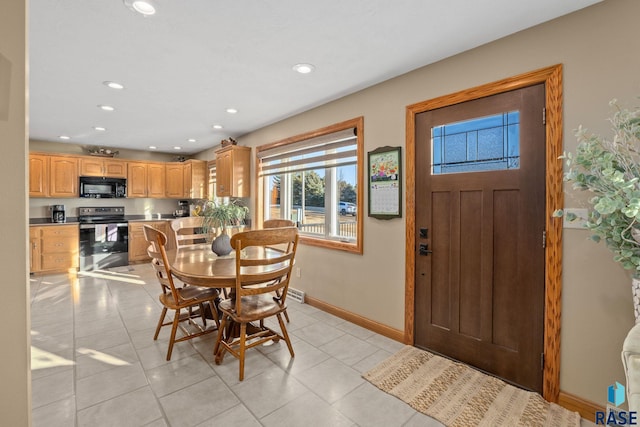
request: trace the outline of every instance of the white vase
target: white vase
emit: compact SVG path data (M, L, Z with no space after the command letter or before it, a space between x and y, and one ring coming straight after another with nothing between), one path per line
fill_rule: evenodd
M640 323L640 278L635 278L635 276L632 280L632 291L635 321L636 324Z

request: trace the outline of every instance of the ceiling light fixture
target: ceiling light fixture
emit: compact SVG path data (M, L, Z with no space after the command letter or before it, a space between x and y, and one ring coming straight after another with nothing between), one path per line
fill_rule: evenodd
M231 114L235 114L239 111L237 109L233 108L227 108L226 111L227 113Z
M110 88L120 90L124 89L124 86L121 84L116 82L110 81L104 81L103 84Z
M293 66L292 69L297 72L303 74L307 74L312 72L315 68L316 67L311 64L304 63L300 63Z
M197 141L196 139L190 138L191 139L187 139L187 142L193 143Z
M174 148L173 146L174 150L180 150L183 148L179 146L174 146Z
M98 126L94 126L93 129L97 131L106 131L106 128Z
M99 108L105 111L114 111L115 109L114 107L107 105L98 105Z
M154 15L156 11L155 3L151 0L124 0L124 4L130 9L143 15L143 16L147 16Z
M214 130L215 129L218 130L223 129L223 126L218 124L216 124L212 126Z
M72 139L70 137L70 136L65 135L61 135L60 134L59 139L66 140Z
M154 150L158 148L155 146L149 146L148 148L152 150Z

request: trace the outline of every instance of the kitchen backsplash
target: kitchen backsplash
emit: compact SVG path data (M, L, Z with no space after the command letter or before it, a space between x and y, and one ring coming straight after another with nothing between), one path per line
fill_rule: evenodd
M50 205L64 204L67 217L77 217L78 207L111 206L124 206L126 215L145 215L151 218L155 217L159 214L166 215L171 215L178 207L178 199L172 199L130 198L106 199L72 198L63 198L59 199L51 198L29 198L29 218L51 218Z

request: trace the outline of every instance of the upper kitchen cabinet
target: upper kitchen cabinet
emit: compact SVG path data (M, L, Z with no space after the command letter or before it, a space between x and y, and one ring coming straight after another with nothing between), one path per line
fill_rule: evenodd
M79 197L78 188L78 182L79 178L78 171L78 158L69 156L50 156L50 160L49 167L50 171L49 178L49 197L59 198L70 197Z
M127 166L128 171L127 186L127 197L131 198L140 197L147 197L147 164L143 162L129 162Z
M117 178L127 178L127 164L125 161L113 159L104 159L98 158L84 157L80 159L80 176L108 177Z
M231 145L216 151L216 191L218 197L250 197L250 160L251 148L235 145Z
M165 198L166 182L166 174L165 167L164 163L156 162L158 163L147 163L147 197L154 198Z
M208 184L207 175L207 162L200 160L188 160L184 162L183 171L184 197L190 199L202 199L207 198L207 188Z
M175 163L168 163L165 165L166 181L166 198L184 198L184 164L177 162Z
M49 166L49 156L40 154L29 154L29 197L48 197Z
M206 179L207 171L206 161L198 160L187 160L183 162L167 163L165 167L166 173L166 198L183 198L190 199L207 197L207 183Z
M165 164L160 162L129 162L127 168L128 173L127 184L127 196L131 198L165 198Z

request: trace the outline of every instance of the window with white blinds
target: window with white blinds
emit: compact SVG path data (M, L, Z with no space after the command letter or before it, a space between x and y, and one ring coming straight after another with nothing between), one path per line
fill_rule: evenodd
M257 147L257 174L263 189L259 203L264 214L263 219L278 218L291 219L297 223L303 242L362 253L361 211L362 199L361 195L362 181L360 177L362 172L363 118L358 118L266 145Z

